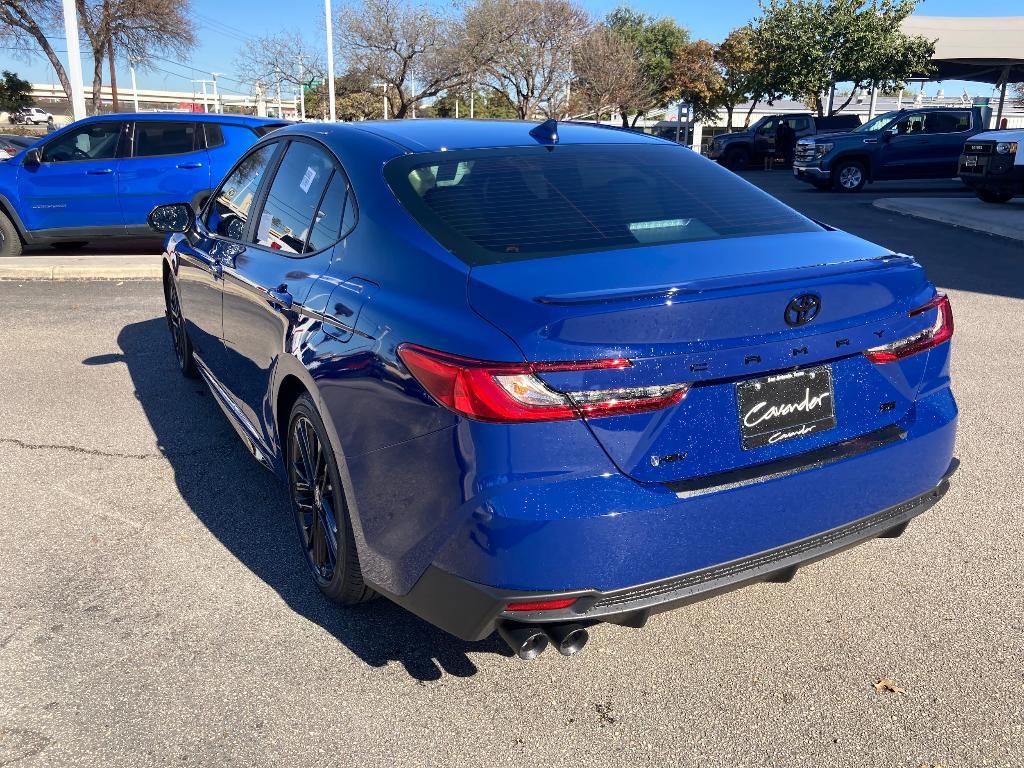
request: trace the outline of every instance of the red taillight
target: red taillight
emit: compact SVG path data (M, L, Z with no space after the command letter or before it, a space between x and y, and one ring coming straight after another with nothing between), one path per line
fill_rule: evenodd
M507 611L544 611L564 609L570 606L576 602L578 598L564 598L551 600L527 602L508 603L505 609Z
M953 314L949 300L945 294L937 293L935 297L926 304L911 311L908 316L914 317L934 308L937 312L936 320L932 327L922 332L889 344L868 349L863 354L874 363L886 363L893 362L932 348L949 340L953 334L954 326Z
M583 362L533 363L506 363L479 361L404 343L398 350L399 356L417 380L437 402L453 411L476 420L503 423L547 421L618 415L660 409L679 402L685 395L689 385L680 384L571 392L555 391L538 377L537 373L628 368L631 361L621 358Z

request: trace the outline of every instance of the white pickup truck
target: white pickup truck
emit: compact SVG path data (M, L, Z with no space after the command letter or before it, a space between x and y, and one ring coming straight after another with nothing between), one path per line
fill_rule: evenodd
M993 203L1005 203L1017 195L1024 194L1024 129L1004 129L977 134L966 141L963 152L959 160L959 176L967 186L971 187L982 201Z

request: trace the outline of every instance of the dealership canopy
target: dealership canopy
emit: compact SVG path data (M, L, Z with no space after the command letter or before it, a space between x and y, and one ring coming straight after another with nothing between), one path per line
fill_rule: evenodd
M953 79L991 83L1001 87L1001 93L997 120L1002 114L1008 82L1024 82L1024 16L1008 17L944 17L910 16L901 25L902 31L909 35L918 35L935 41L935 52L932 62L936 70L928 77L938 80Z

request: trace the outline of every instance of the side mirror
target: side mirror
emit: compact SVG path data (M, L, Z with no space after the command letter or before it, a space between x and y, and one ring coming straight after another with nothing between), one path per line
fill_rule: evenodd
M195 211L190 203L174 203L156 206L148 216L148 224L154 231L165 234L176 233L187 233L194 229L196 222Z
M889 142L894 137L898 135L898 128L892 127L884 131L882 137L883 142Z
M23 165L29 167L39 166L41 163L41 153L39 149L35 148L28 150L23 160Z

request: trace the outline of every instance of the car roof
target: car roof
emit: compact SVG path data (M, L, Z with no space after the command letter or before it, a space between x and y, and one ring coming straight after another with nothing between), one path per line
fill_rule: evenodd
M519 146L537 146L539 141L529 134L539 123L530 121L498 120L442 119L428 118L412 120L369 121L345 124L316 124L317 132L330 136L345 130L353 129L372 134L412 152L417 152ZM666 140L629 130L575 122L559 122L557 126L558 144L672 144Z
M88 122L105 121L113 119L122 120L147 121L151 120L168 121L231 123L247 125L288 124L286 120L271 118L255 117L243 115L211 113L175 112L146 112L142 113L115 113L91 116L78 122Z

